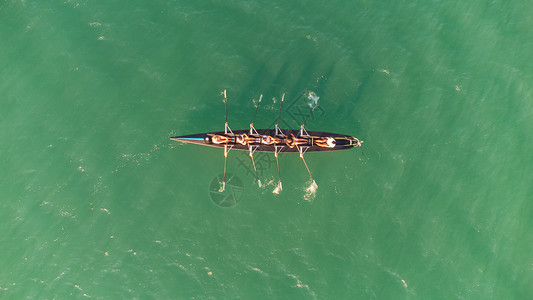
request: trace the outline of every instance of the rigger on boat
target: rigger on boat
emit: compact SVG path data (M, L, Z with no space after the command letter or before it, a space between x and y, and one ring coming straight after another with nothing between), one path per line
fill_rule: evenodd
M172 140L188 143L220 148L224 148L224 175L219 192L225 191L227 163L228 152L233 149L238 150L248 151L252 162L259 187L263 186L258 176L253 155L256 151L261 152L273 152L276 158L278 174L278 190L282 189L278 154L284 152L298 152L309 174L314 185L317 185L308 166L303 155L308 152L320 152L349 149L360 146L362 154L362 141L352 136L333 133L314 131L307 131L304 126L309 117L318 104L313 105L309 114L298 130L290 129L280 129L279 125L285 94L282 97L277 122L274 129L255 129L254 122L263 95L261 95L253 118L249 129L232 131L228 125L227 116L227 101L226 90L224 90L225 116L226 114L224 132L205 133L171 137Z

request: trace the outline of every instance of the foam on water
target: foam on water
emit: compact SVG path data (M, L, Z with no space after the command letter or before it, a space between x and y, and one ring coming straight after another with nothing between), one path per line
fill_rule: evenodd
M307 94L308 103L307 103L310 108L312 108L318 105L318 101L320 98L315 92L311 91L310 90Z
M304 195L304 200L311 202L312 201L315 199L318 186L314 180L310 179L306 184L307 187L304 190L305 194Z
M273 194L279 194L282 190L282 184L280 181L276 186L273 191Z

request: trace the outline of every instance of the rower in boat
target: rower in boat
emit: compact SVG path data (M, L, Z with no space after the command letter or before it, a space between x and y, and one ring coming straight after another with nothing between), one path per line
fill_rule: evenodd
M295 146L304 145L308 143L308 141L307 139L299 138L295 137L291 132L290 137L285 140L286 144L289 148L294 148Z
M330 137L325 137L315 140L314 141L317 146L327 148L334 148L336 144L336 140L334 138Z
M265 145L268 145L277 144L281 143L281 139L274 137L273 137L269 135L263 135L261 138L261 143Z
M242 145L246 145L247 144L247 140L248 136L244 133L240 135L237 135L236 138L236 142Z
M236 137L236 142L240 144L245 146L251 144L253 144L257 142L257 138L253 137L249 137L246 133L242 133L244 134L238 135Z
M213 138L212 136L211 141L215 144L227 144L230 140L230 138L224 135L213 135Z

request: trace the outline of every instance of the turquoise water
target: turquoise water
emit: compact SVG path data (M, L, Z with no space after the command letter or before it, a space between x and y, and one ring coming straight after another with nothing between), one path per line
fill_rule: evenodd
M0 4L0 127L0 196L1 253L0 298L215 299L529 299L533 293L532 226L533 220L531 156L533 124L532 79L533 5L526 1L396 1L335 1L309 3L305 1L79 1L40 2L3 0ZM215 204L211 184L223 170L223 151L169 141L170 136L224 130L224 107L220 91L228 92L228 119L232 129L247 129L254 114L254 99L264 96L254 125L258 128L271 126L277 117L281 95L286 92L282 126L296 128L307 113L305 93L314 92L321 99L306 128L353 135L365 141L362 156L359 150L306 154L306 159L319 187L311 194L309 176L298 155L280 155L283 192L273 194L278 173L272 156L256 156L263 187L257 187L247 153L230 152L227 169L242 181L242 189L233 189L229 208Z

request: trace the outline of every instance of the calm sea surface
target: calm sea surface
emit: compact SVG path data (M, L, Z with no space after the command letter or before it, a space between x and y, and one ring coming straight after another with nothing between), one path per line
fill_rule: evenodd
M8 299L444 299L531 299L533 276L533 154L533 58L533 3L529 1L128 1L58 1L0 0L0 299ZM285 93L281 123L283 128L298 128L316 97L318 103L305 128L353 135L364 141L364 157L358 149L328 153L309 153L305 157L319 188L314 190L302 160L295 154L279 155L283 190L274 194L278 176L273 154L255 156L262 187L257 186L248 153L231 151L228 158L229 188L224 194L216 191L224 165L223 150L171 142L170 136L224 130L223 89L228 95L228 118L231 129L248 129L260 95L264 95L254 124L256 128L272 128L278 114L281 97Z

